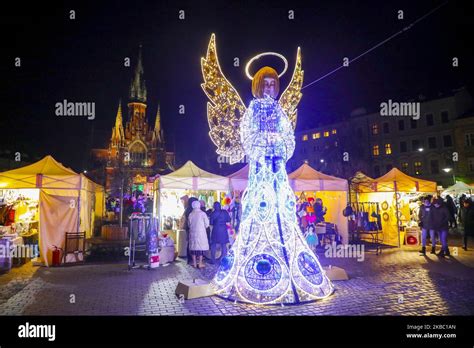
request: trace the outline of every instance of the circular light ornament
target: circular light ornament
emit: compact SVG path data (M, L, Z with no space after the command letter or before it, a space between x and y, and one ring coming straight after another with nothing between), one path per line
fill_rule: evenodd
M274 52L264 52L257 55L250 59L246 65L245 72L246 72L246 76L251 80L253 80L253 76L250 75L249 70L250 66L254 61L259 59L264 56L273 55L271 56L276 56L282 59L285 65L284 70L277 76L280 78L284 75L288 68L288 62L286 58L282 55L278 53Z

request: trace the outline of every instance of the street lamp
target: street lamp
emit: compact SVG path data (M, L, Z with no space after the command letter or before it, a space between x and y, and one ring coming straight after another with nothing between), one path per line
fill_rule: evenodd
M423 152L425 150L422 148L418 148L418 150L419 152Z
M450 173L453 169L449 167L445 168L443 168L443 171L447 172L445 173ZM454 170L452 175L454 184L456 184L456 178L455 180Z

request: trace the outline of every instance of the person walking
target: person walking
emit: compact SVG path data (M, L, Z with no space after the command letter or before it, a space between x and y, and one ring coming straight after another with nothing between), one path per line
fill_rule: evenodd
M209 220L205 212L201 211L201 206L200 201L196 200L192 202L192 211L189 215L188 219L189 231L189 249L192 256L193 267L198 268L204 268L203 257L204 252L209 250L209 244L206 233L206 228L209 227ZM197 265L197 258L199 258L199 265Z
M432 245L431 254L435 254L435 244L436 246L435 232L432 227L432 220L431 216L433 207L431 205L431 200L433 196L429 195L423 198L423 204L420 208L419 213L419 224L422 230L422 248L420 251L420 255L426 255L426 249L427 235L430 234L431 243Z
M463 249L467 251L468 237L474 237L474 207L472 198L471 198L463 200L463 205L464 212L463 219L463 226L464 230L463 235Z
M227 255L227 245L229 242L229 235L227 230L228 224L231 220L229 213L225 210L221 209L221 205L219 202L215 202L213 206L214 210L211 214L210 219L210 225L212 226L211 239L211 259L210 263L213 264L215 263L215 257L216 249L217 245L220 245L221 253L220 260Z
M441 250L438 254L439 257L450 256L448 245L448 234L449 226L451 219L451 214L447 206L440 197L433 200L433 206L431 212L431 226L434 231L438 233L442 246Z

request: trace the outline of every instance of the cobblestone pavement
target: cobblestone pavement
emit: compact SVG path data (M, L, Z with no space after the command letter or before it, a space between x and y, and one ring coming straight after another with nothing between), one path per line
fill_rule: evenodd
M322 266L332 265L344 268L350 277L349 281L335 281L335 293L327 299L299 306L259 306L229 302L214 296L180 302L174 293L178 281L195 278L211 279L217 267L209 265L203 270L197 270L187 265L181 259L167 266L152 270L139 269L128 271L125 263L88 264L80 266L57 268L34 267L29 263L21 267L17 267L7 274L0 275L0 315L243 315L247 316L258 315L474 315L474 248L470 245L470 250L465 251L458 247L457 256L441 259L434 255L419 256L417 248L385 249L381 255L376 255L371 251L366 251L364 262L359 262L354 258L327 258L318 253Z

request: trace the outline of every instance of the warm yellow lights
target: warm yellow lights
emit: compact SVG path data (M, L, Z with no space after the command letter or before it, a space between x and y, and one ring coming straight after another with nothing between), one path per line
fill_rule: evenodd
M220 155L229 158L229 163L232 164L239 162L245 157L240 139L240 123L243 116L246 111L246 107L237 91L226 78L223 73L220 66L217 55L215 34L212 34L208 45L206 57L201 57L201 68L204 82L200 85L209 99L207 106L207 111L208 123L210 128L209 135L211 139L217 148L216 152ZM280 106L287 115L294 130L296 126L297 114L297 106L302 96L301 89L303 81L303 71L301 68L301 54L300 49L298 47L295 68L290 83L281 95L279 101ZM285 69L280 75L286 71L288 63L285 58L277 53L271 52L267 52L254 57L249 63L263 55L271 54L280 56L285 61Z
M301 50L298 46L295 68L293 73L292 78L288 86L285 90L281 95L279 101L280 105L286 113L294 129L295 129L296 125L297 117L297 106L302 97L301 88L302 88L304 72L302 69L301 56Z
M288 69L288 62L286 58L282 55L278 53L274 52L265 52L257 55L249 60L249 61L246 65L245 70L246 76L251 80L253 80L253 76L250 75L249 70L250 65L256 60L257 60L264 56L271 55L276 56L282 59L285 65L284 70L278 76L280 79Z
M374 145L373 148L373 156L378 156L379 154L379 145Z
M241 118L245 112L246 108L238 93L222 72L218 59L215 40L215 34L212 34L208 47L206 58L201 58L201 65L204 82L201 86L210 101L207 104L207 113L210 130L209 134L211 139L217 147L217 154L230 158L230 164L236 163L243 159L244 154L240 140L239 126Z

